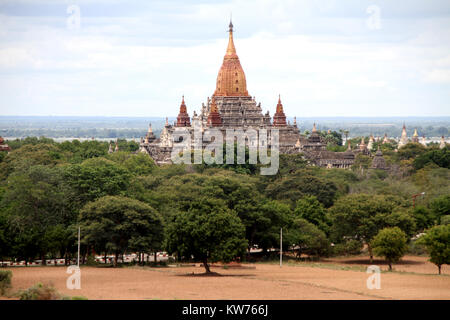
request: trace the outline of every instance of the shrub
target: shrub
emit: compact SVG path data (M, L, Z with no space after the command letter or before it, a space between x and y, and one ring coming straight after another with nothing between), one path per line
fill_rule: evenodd
M96 266L99 264L96 261L94 256L93 255L89 255L87 258L86 263L87 266Z
M401 257L405 254L407 247L407 236L401 229L397 227L391 228L384 228L375 236L371 242L371 244L376 255L385 257L387 261L389 266L389 270L392 270L392 263L399 261Z
M53 286L46 284L38 283L25 290L21 290L18 294L20 300L62 300L64 297L59 293L57 291Z
M443 225L447 225L450 224L450 215L445 215L441 217L441 223L439 224Z
M7 289L8 289L11 287L11 283L12 273L10 270L0 270L0 295L4 295Z
M72 295L71 300L87 300L89 299L83 296L73 296Z

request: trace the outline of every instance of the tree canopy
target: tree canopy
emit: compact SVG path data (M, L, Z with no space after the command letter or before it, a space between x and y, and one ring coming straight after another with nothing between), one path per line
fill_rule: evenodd
M225 206L224 200L215 200L206 198L202 198L191 202L189 209L173 217L173 221L169 224L167 232L167 248L169 253L176 253L180 256L188 258L192 257L203 262L206 272L210 273L209 262L222 261L227 262L244 254L247 247L247 242L245 239L245 230L244 226L236 214Z

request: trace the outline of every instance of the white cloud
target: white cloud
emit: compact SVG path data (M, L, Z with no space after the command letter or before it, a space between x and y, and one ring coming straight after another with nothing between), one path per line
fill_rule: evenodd
M227 44L226 21L222 27L217 25L227 20L229 12L233 11L235 30L235 43L246 75L249 92L262 102L263 110L274 112L278 93L282 94L287 116L342 115L365 115L375 112L386 117L395 113L420 115L426 97L432 97L436 106L428 109L448 114L448 91L433 88L435 84L449 84L449 44L441 39L449 31L450 20L446 18L412 20L411 25L420 26L420 32L406 35L400 40L385 39L364 28L365 11L358 17L314 17L315 12L327 13L336 7L332 0L320 8L313 2L279 2L266 0L255 5L255 1L235 1L216 4L193 4L188 11L146 13L155 19L146 19L145 15L129 17L117 15L100 17L82 16L82 28L74 33L65 27L66 12L59 17L25 17L0 15L0 90L2 114L43 114L161 116L178 114L180 95L185 94L189 111L199 110L201 105L214 91L215 81ZM394 21L386 21L382 28L387 34ZM221 29L219 33L208 33L208 28ZM340 27L333 34L328 31L336 25ZM308 26L312 32L297 29ZM168 33L176 35L172 37L161 36ZM162 22L168 17L172 24Z
M450 85L450 69L434 69L426 74L425 77L425 81L435 83L449 83Z

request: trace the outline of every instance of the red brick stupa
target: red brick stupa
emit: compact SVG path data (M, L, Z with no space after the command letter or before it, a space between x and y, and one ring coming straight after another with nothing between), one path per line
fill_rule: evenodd
M207 123L210 126L214 127L218 127L222 126L222 120L217 107L214 96L212 98L210 111L208 116Z
M180 111L177 118L177 122L176 126L179 127L190 127L190 118L187 112L187 110L184 99L184 95L183 94L182 101L180 107Z
M273 117L273 125L279 127L283 127L287 125L286 121L286 117L284 112L283 109L283 105L282 105L280 96L279 94L279 98L276 110L276 112Z

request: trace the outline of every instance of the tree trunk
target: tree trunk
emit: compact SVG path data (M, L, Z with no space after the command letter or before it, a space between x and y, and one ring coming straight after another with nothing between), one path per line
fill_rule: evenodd
M116 251L115 253L114 264L113 263L114 267L117 267L118 259L118 255L120 254Z
M105 266L107 263L107 253L105 250L104 256Z
M207 259L206 257L203 261L203 264L205 268L206 272L206 273L210 273L210 271L211 273L210 268L208 264Z
M157 262L157 253L155 250L154 255L154 261L156 265Z
M438 272L440 276L441 274L441 265L438 265Z
M372 248L370 244L371 243L367 243L368 247L368 250L370 258L370 262L372 265L373 261L373 253Z
M388 262L389 267L389 271L392 271L392 266L391 262Z

